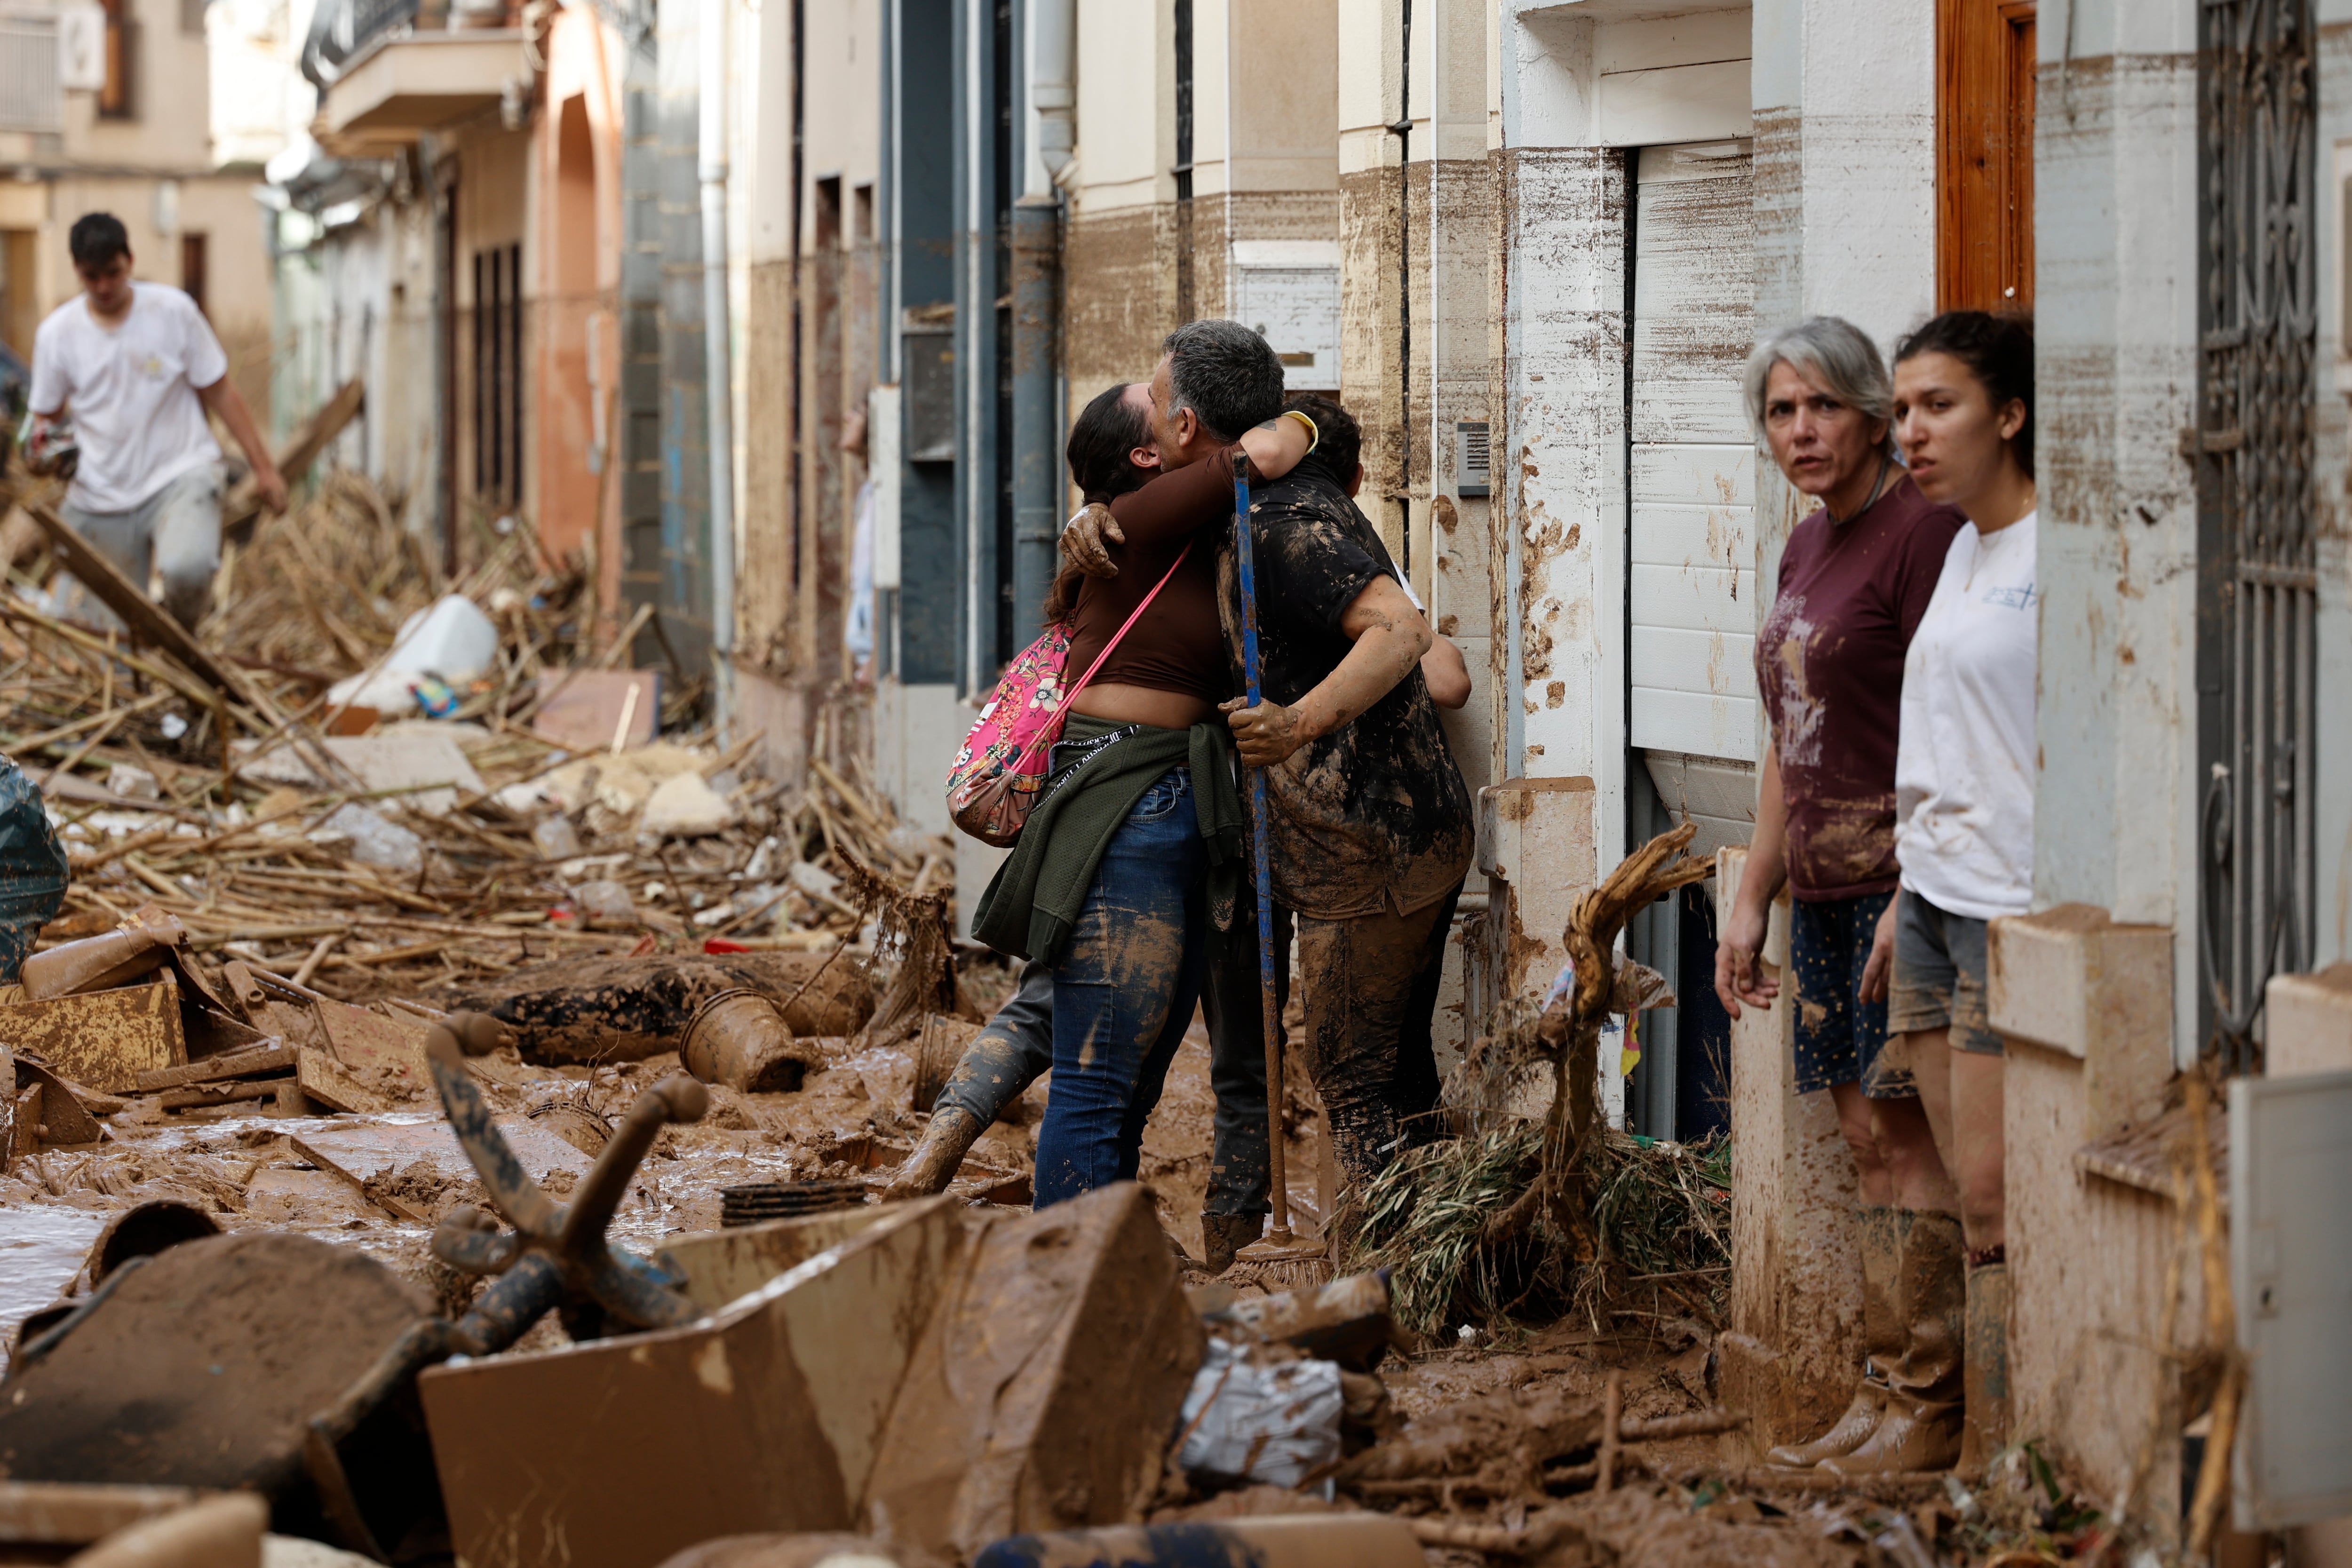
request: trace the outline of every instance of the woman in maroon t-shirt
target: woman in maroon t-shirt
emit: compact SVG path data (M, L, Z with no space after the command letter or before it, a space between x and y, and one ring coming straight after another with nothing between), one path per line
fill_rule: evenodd
M1780 564L1778 593L1755 647L1756 674L1770 727L1747 868L1717 954L1717 992L1729 1014L1772 1005L1780 984L1757 963L1771 905L1785 882L1790 890L1789 962L1796 981L1795 1090L1830 1092L1860 1176L1865 1358L1862 1382L1848 1410L1814 1441L1773 1449L1773 1463L1810 1466L1826 1461L1881 1469L1879 1448L1899 1446L1908 1470L1949 1465L1941 1425L1922 1426L1913 1407L1942 1389L1939 1355L1958 1365L1958 1342L1940 1331L1932 1292L1913 1288L1949 1272L1937 1261L1947 1251L1957 1260L1956 1194L1939 1159L1908 1068L1884 1059L1891 935L1878 932L1899 879L1894 847L1896 754L1905 655L1962 518L1925 500L1897 461L1890 437L1892 384L1874 344L1848 321L1814 317L1767 339L1749 358L1745 380L1751 422L1792 486L1822 504L1793 531Z

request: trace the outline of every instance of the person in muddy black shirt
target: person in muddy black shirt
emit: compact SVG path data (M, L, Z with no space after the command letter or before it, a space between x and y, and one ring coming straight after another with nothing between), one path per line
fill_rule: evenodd
M1260 626L1263 704L1224 703L1243 762L1266 770L1275 902L1295 921L1310 1073L1324 1101L1339 1163L1353 1194L1406 1142L1426 1136L1438 1092L1430 1034L1444 940L1475 842L1471 803L1419 662L1433 637L1376 531L1349 499L1360 472L1360 435L1352 418L1328 398L1293 397L1319 426L1319 445L1290 475L1254 489L1251 519ZM1237 689L1243 682L1238 558L1229 538L1219 556L1220 610Z

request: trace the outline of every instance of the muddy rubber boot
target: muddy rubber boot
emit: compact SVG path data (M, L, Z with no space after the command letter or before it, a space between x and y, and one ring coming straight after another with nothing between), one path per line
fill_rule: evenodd
M1848 1407L1830 1427L1810 1442L1776 1447L1765 1456L1769 1465L1811 1468L1825 1459L1852 1452L1869 1437L1881 1418L1890 1374L1901 1360L1905 1340L1895 1300L1895 1274L1905 1211L1887 1205L1864 1205L1857 1210L1863 1279L1864 1375Z
M2008 1444L2010 1429L2007 1315L2011 1295L2004 1258L1969 1266L1967 1277L1964 1387L1966 1415L1959 1468L1965 1475L1977 1475Z
M1265 1230L1265 1215L1261 1214L1235 1215L1205 1214L1202 1215L1206 1272L1221 1276L1233 1263L1235 1254L1241 1247L1259 1240Z
M1905 1352L1892 1374L1884 1415L1872 1436L1849 1454L1824 1459L1818 1467L1845 1476L1948 1469L1958 1459L1962 1427L1964 1301L1966 1295L1965 1247L1958 1217L1935 1212L1906 1213L1896 1278L1896 1300L1905 1335Z
M953 1179L969 1150L986 1129L982 1122L962 1109L948 1105L934 1110L923 1136L882 1193L882 1201L890 1202L933 1194L944 1190Z

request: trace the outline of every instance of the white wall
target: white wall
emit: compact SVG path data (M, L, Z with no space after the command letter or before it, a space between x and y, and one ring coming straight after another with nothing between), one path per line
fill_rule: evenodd
M2036 296L2042 616L2035 890L2037 907L2075 900L2106 909L2116 921L2169 925L2174 932L2176 1047L2184 1061L2194 1052L2198 991L2196 818L2200 799L2195 689L2197 520L2192 474L2179 447L2179 430L2196 419L2198 243L2195 0L2075 0L2071 65L2060 28L2043 30L2036 143Z

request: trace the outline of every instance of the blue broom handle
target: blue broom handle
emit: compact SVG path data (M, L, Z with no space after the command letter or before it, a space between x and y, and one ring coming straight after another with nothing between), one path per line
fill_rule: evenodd
M1290 1232L1280 1111L1285 1091L1281 1068L1281 1024L1276 989L1271 892L1269 834L1264 769L1249 768L1252 831L1260 965L1262 1017L1267 1063L1267 1117L1269 1194L1276 1240L1287 1241ZM1237 449L1234 456L1235 533L1247 705L1254 709L1262 703L1258 602L1255 585L1247 458Z

